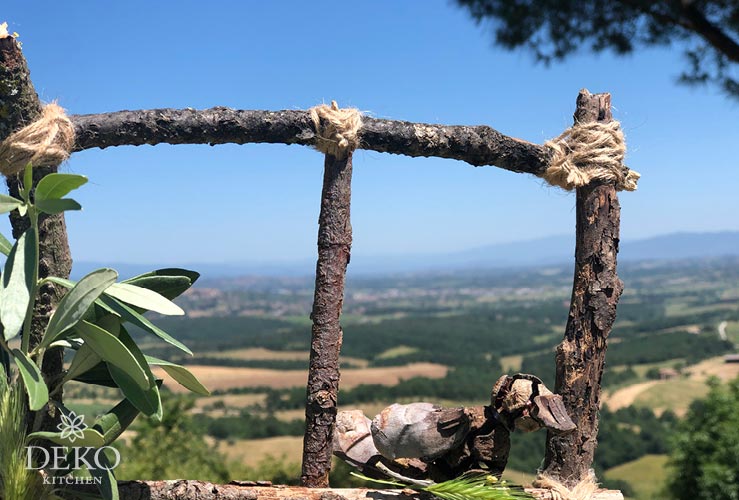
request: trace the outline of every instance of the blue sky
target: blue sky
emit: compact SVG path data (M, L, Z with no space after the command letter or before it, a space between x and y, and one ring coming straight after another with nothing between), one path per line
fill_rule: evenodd
M335 99L343 106L355 106L375 117L453 124L487 124L507 134L540 143L569 127L578 89L612 92L615 117L622 122L630 149L626 163L643 175L638 192L621 194L623 240L678 231L739 230L738 105L711 88L687 88L673 83L684 65L678 49L647 50L626 58L584 53L556 66L537 65L529 54L493 48L489 30L475 25L466 12L445 0L340 2L266 1L189 1L65 2L6 0L1 11L11 30L19 32L37 90L44 101L56 99L72 114L161 107L203 108L218 105L247 109L302 109ZM276 145L162 146L85 151L74 155L62 170L87 175L91 181L75 195L86 210L67 216L74 259L108 262L229 262L303 259L314 256L322 173L322 155L305 147ZM491 167L475 168L453 160L408 158L360 150L355 154L352 217L355 255L369 255L441 252L574 232L574 195L546 186L536 178Z

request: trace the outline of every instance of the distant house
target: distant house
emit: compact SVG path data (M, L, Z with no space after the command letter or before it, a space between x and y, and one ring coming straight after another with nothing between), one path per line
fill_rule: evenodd
M660 368L659 371L659 379L662 380L668 380L676 378L679 376L679 372L676 370L672 368Z
M739 363L739 354L728 354L730 355L725 355L724 358L725 363Z

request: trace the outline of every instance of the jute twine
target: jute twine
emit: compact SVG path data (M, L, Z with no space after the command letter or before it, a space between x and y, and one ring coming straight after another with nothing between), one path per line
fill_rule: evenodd
M338 158L344 158L360 145L359 133L362 125L361 112L355 108L339 108L336 101L332 101L330 106L325 104L315 106L309 110L316 132L314 147L320 151Z
M623 163L626 150L624 135L617 120L606 123L598 122L580 123L564 131L560 136L545 143L544 145L554 150L550 165L542 177L551 184L569 190L584 186L594 180L613 181L617 190L635 191L640 174L627 168Z
M3 175L8 176L21 172L29 162L35 166L58 165L69 157L74 141L74 127L62 108L54 103L45 106L39 119L27 126L13 133L0 143L0 171Z
M552 500L591 500L594 496L599 487L593 470L591 469L586 477L571 489L552 477L539 473L531 485L536 488L543 488L551 491Z

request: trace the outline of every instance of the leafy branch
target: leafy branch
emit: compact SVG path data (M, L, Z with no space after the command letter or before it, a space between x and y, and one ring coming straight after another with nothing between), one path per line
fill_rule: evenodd
M130 323L187 353L193 354L186 346L150 322L143 314L148 310L167 315L181 315L185 312L171 301L188 289L199 277L198 273L181 269L161 269L118 283L118 272L106 268L95 270L76 282L56 277L39 278L39 214L54 214L81 209L81 205L66 195L88 182L86 177L72 174L50 173L33 185L33 170L30 164L25 169L19 198L0 194L0 214L17 210L20 216L28 216L29 226L13 245L0 234L0 252L7 256L0 283L0 362L4 369L0 377L3 386L27 396L26 408L35 414L32 419L0 416L0 427L18 424L26 442L43 439L70 450L64 467L45 470L46 476L64 476L74 471L70 461L72 447L101 448L111 445L141 413L160 421L163 415L160 388L162 381L153 374L152 366L160 366L169 376L192 392L208 396L209 391L184 367L145 355L123 325ZM77 433L53 432L42 428L45 413L55 411L70 423L78 418L59 401L50 398L60 392L64 384L71 381L119 388L124 398L106 413ZM47 283L69 288L38 338L32 342L34 306L41 287ZM69 368L55 380L45 380L40 368L45 352L50 349L65 349L73 353ZM100 492L105 500L118 499L117 484L112 470L88 468L91 475L102 478ZM0 497L4 496L3 479L19 473L9 469L26 463L0 462ZM19 336L20 348L12 348L10 342Z

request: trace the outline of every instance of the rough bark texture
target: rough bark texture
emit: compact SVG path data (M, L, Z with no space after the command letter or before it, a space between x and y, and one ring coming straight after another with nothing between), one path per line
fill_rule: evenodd
M616 306L623 289L623 285L616 272L619 237L620 209L616 190L612 184L597 183L577 189L576 210L576 256L574 281L569 315L563 342L558 346L556 354L556 378L555 393L562 395L567 411L577 426L576 431L563 435L548 433L544 472L571 487L585 477L592 465L597 439L602 374L604 368L607 340L616 316ZM578 96L574 122L608 121L612 119L609 94L591 94L584 89Z
M34 121L41 113L41 104L30 79L30 74L24 57L16 41L11 37L0 39L0 140L3 140L14 131ZM41 214L39 218L39 239L40 253L39 276L43 278L51 275L68 279L71 270L72 262L68 242L64 214L52 215ZM32 347L38 343L54 308L60 299L60 291L53 285L46 285L41 288L35 307L30 343ZM44 356L42 370L50 389L54 389L54 382L63 369L63 348L48 349ZM18 238L30 225L28 217L20 217L16 210L9 214L14 238ZM19 189L21 176L8 177L7 182L10 195L20 198ZM38 180L49 173L57 171L57 165L38 166L34 170L34 182ZM54 419L50 417L43 427L55 428ZM60 390L54 398L61 401L62 395Z
M270 486L259 486L252 482L236 482L226 485L219 485L201 481L187 480L177 480L173 481L119 481L120 500L127 500L433 500L433 496L409 490L375 490L359 488L351 489L340 489ZM599 490L591 500L624 500L620 492L610 490ZM553 497L550 490L528 488L525 490L538 500L559 500L559 496ZM97 494L95 485L76 487L73 490Z
M349 262L352 239L350 216L352 158L351 153L343 160L329 155L325 156L324 175L319 221L318 248L314 302L311 316L313 323L309 373L307 388L306 415L306 428L304 437L301 484L310 487L327 487L332 455L332 437L337 410L337 400L339 381L339 357L342 340L340 317L343 303L346 268Z
M315 131L308 112L295 110L267 111L235 110L223 107L216 107L205 110L183 109L163 109L115 112L102 114L71 116L76 132L76 150L126 145L153 145L161 143L175 144L274 143L314 145ZM487 126L453 126L424 124L364 117L360 136L361 140L360 148L415 157L433 156L461 160L476 166L494 165L511 171L540 174L548 167L550 153L545 147L506 136Z

